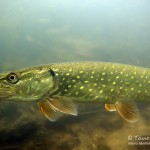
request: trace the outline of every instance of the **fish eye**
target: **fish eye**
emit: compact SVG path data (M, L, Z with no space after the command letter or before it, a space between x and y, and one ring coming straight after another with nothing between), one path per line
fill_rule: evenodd
M14 73L11 73L7 75L6 80L10 83L14 84L18 82L19 80L18 75Z

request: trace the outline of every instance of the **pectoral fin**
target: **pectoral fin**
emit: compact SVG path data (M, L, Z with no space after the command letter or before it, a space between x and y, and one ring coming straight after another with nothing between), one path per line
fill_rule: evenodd
M77 110L76 106L72 101L62 97L58 98L60 97L55 97L57 98L51 99L49 98L47 101L54 109L58 111L63 113L77 116L78 113Z
M105 104L105 108L109 111L116 111L114 110L118 111L118 112L121 116L123 118L127 121L130 122L134 122L138 120L139 115L137 106L135 104L131 102L126 102L124 103L118 102L114 104Z
M52 109L54 108L50 105L49 104L47 101L42 101L38 102L39 107L41 111L49 120L54 122L55 121L61 116L60 112L56 111L58 110Z
M76 106L71 100L68 100L64 98L59 99L61 98L57 97L56 99L47 98L46 101L42 101L38 102L39 107L42 113L51 121L56 121L61 115L62 117L62 113L73 115L77 116L76 115L78 114Z

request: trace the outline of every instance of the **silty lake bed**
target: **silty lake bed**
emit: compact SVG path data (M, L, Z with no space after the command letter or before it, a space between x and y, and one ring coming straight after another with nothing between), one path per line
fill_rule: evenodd
M121 0L92 1L88 0L78 1L80 0L67 0L63 1L59 0L54 1L48 0L43 1L15 0L13 2L9 0L0 1L0 15L1 19L0 24L0 72L10 71L26 67L31 67L37 65L61 62L84 61L101 61L114 62L128 64L150 68L150 32L149 28L150 24L150 11L149 7L150 3L148 0L129 0L125 1ZM107 112L104 108L104 104L78 104L79 114L77 117L71 116L64 116L55 122L51 122L44 117L39 110L37 103L29 102L6 102L2 101L0 107L0 149L5 150L11 149L54 150L64 149L65 150L148 150L150 146L149 141L150 136L149 119L150 103L138 103L140 118L136 123L129 123L125 121L115 112Z

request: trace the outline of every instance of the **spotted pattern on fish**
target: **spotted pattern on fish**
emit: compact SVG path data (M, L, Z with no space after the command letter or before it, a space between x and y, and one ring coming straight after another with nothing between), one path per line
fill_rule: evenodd
M83 102L87 101L90 102L101 101L110 102L112 103L118 101L142 101L146 100L146 101L150 100L150 70L148 69L133 66L127 65L109 63L93 62L89 62L85 63L75 63L53 64L51 68L56 74L58 81L58 86L57 90L51 95L65 96L73 99L76 101Z
M142 68L129 65L117 64L112 63L94 62L71 62L73 63L68 63L52 64L43 66L39 66L31 68L27 68L17 71L6 73L0 73L0 100L11 101L37 101L41 112L51 121L56 121L60 117L60 113L68 114L77 116L78 113L77 108L74 102L104 102L106 110L111 111L117 111L126 121L133 122L137 121L138 117L138 107L132 102L138 101L145 102L150 100L150 69Z

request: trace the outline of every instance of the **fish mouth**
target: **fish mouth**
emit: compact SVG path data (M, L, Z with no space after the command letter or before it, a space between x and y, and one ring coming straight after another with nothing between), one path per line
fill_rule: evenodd
M2 84L0 84L0 100L5 100L9 99L13 96L15 95L15 91L9 86L5 86Z

